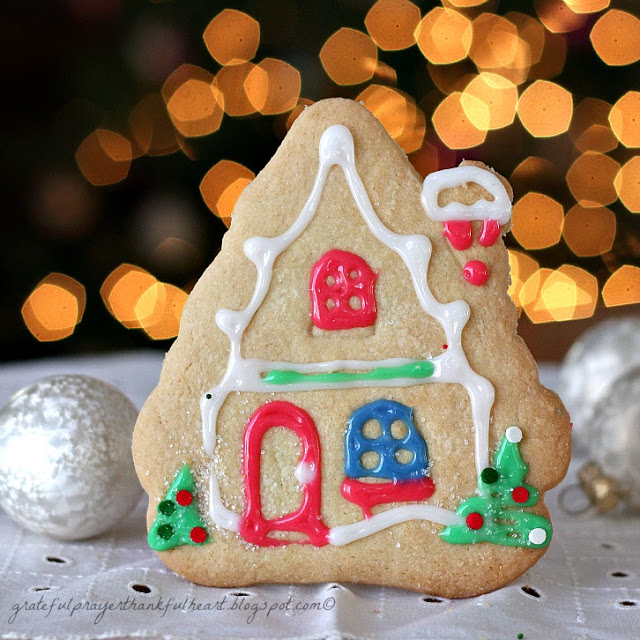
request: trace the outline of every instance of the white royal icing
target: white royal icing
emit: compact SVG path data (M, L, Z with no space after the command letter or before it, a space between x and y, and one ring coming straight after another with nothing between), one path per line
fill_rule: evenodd
M545 530L541 528L535 528L530 531L528 538L531 543L537 545L543 544L547 538L547 534Z
M319 149L319 168L310 196L295 222L282 234L273 238L251 237L244 243L244 252L257 268L256 285L251 299L244 310L219 309L215 318L218 326L230 339L230 352L226 371L220 383L203 395L200 404L202 414L203 442L206 453L212 457L216 441L216 424L218 414L228 394L233 391L265 392L314 390L334 388L406 386L436 382L458 383L465 387L470 399L475 438L475 461L478 475L488 464L488 437L490 414L494 398L494 390L490 382L472 371L462 347L462 331L468 320L470 312L468 304L460 299L443 305L436 300L428 287L427 273L431 252L431 241L424 235L399 235L386 227L377 216L355 166L354 144L350 131L342 125L333 125L323 133ZM346 360L300 364L243 358L241 354L242 337L252 318L264 300L271 282L273 266L277 257L301 235L315 214L330 170L335 164L341 167L359 211L372 234L401 257L410 274L417 297L423 310L442 325L449 349L432 360L435 372L428 378L398 378L391 380L349 380L341 382L318 382L311 379L300 383L276 386L264 382L262 375L273 369L283 369L306 373L315 373L397 366L415 361L403 358L372 361ZM445 513L457 523L456 513L426 505L414 505L418 510L404 506L386 511L349 529L349 536L363 537L392 524L413 519L433 519L441 523ZM210 476L210 517L219 526L234 531L238 530L240 516L223 506L213 461Z
M308 484L313 481L316 476L316 469L314 464L309 462L300 462L295 469L294 475L298 481L302 484Z
M504 186L497 176L487 170L474 166L468 165L434 172L428 175L424 180L421 200L427 214L432 220L444 222L451 220L485 220L492 219L498 221L502 225L506 224L510 218L512 209L510 199ZM483 198L470 205L454 201L441 208L438 203L438 195L444 189L456 187L466 183L475 183L483 187L495 198L492 202Z
M520 428L516 426L511 426L506 430L505 435L507 439L510 443L519 443L522 439L523 434Z

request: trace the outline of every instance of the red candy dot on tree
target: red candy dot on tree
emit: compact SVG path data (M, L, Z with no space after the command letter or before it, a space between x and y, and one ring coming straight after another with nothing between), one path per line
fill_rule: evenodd
M448 345L447 344L443 344L442 347L444 350L448 349Z
M466 521L467 526L471 529L474 530L480 529L483 526L484 522L483 516L479 513L473 512L467 516Z
M471 260L466 263L463 269L463 277L471 284L478 286L484 285L488 279L489 275L487 267L484 262L477 260Z
M176 495L176 500L179 505L183 506L187 506L191 504L193 500L193 496L192 493L186 490L179 490Z
M514 488L512 492L512 497L515 502L520 503L524 503L529 499L530 495L529 491L525 487L519 486Z
M190 537L193 542L198 543L204 543L207 538L207 534L205 530L201 527L193 527L190 533Z

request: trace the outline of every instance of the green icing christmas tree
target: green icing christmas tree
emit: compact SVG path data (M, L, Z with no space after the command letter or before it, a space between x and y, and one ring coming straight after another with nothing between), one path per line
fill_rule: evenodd
M156 551L162 551L187 544L199 545L210 541L205 526L198 513L195 498L195 485L189 465L185 464L179 471L163 500L157 506L157 516L148 534L148 545Z
M533 548L541 548L548 545L552 534L551 523L543 516L525 511L523 507L530 507L538 503L538 491L533 487L523 482L529 468L520 456L519 443L522 437L522 431L517 427L508 427L494 461L494 467L488 467L482 471L478 484L479 495L466 499L457 510L457 514L464 519L463 523L446 527L439 535L446 541L455 544L486 542L503 545Z

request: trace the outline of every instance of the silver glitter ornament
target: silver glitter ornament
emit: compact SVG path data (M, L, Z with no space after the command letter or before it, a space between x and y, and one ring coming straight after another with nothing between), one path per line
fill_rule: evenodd
M134 468L131 450L132 434L137 415L137 409L122 392L105 382L83 375L59 375L43 379L17 392L0 412L0 504L14 520L29 530L68 540L88 538L106 531L128 514L141 497L142 492Z
M574 455L583 456L587 453L587 431L596 403L610 393L610 388L615 379L636 366L640 366L640 317L625 317L601 322L581 335L568 352L560 371L560 382L558 392L571 416L574 427L573 433Z

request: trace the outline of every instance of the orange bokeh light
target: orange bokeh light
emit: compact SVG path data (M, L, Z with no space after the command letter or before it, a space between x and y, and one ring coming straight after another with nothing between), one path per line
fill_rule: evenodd
M601 11L607 8L610 4L610 0L563 0L571 10L576 13L593 13Z
M426 14L417 27L415 34L418 47L428 61L435 65L450 64L462 60L467 57L471 46L473 31L471 21L466 17L457 11L440 7L436 7Z
M462 102L462 93L454 92L445 98L437 107L432 117L434 127L441 140L451 149L464 149L473 147L483 143L486 137L486 131L476 128L465 112Z
M365 19L365 25L371 37L380 49L392 51L405 49L415 44L415 32L421 17L420 9L414 4L406 0L378 0L368 12Z
M130 167L133 155L131 142L116 132L105 129L97 129L84 139L77 151L75 156L78 167L87 181L95 186L103 186L116 183L127 177Z
M555 245L561 239L564 218L562 205L548 196L535 192L529 192L514 205L512 217L512 232L514 237L523 248L530 250L543 249Z
M586 25L587 17L581 14L575 13L564 0L535 0L534 4L540 20L549 31L555 33L564 33L576 30Z
M153 340L164 340L173 338L178 335L182 312L188 296L186 292L172 285L160 282L156 282L141 295L135 306L135 313L144 332Z
M254 178L255 174L247 168L240 164L229 160L221 160L207 172L200 184L200 191L204 201L208 207L214 214L222 219L226 226L230 225L232 213L238 198L244 189Z
M42 342L57 341L72 335L77 325L82 319L86 303L86 294L83 285L74 279L61 273L52 273L41 281L28 297L23 306L21 311L23 319L28 329L37 340Z
M195 78L190 78L177 88L167 103L167 110L176 129L185 136L190 137L204 136L219 130L224 112L223 96L213 80L207 81Z
M575 109L569 133L577 149L581 151L595 151L603 153L612 150L617 146L618 142L609 125L608 118L612 106L602 100L594 98L585 98Z
M521 297L522 288L531 275L532 275L539 269L539 263L529 256L521 252L508 249L510 272L510 284L508 293L517 308L522 308L523 304Z
M260 24L254 19L245 13L232 9L225 9L213 18L205 30L203 36L207 48L212 57L221 65L234 65L250 60L255 56L260 40Z
M450 65L434 65L428 61L427 67L432 80L439 91L447 95L457 91L462 92L470 81L477 76L476 74L469 72L465 61Z
M164 101L159 93L151 93L144 98L133 108L128 121L132 138L139 153L151 156L160 156L169 154L178 150L179 146L175 130L168 115Z
M565 216L563 235L566 243L576 256L587 257L601 255L611 250L616 234L616 217L612 211L604 207L591 207L587 208L576 204Z
M507 67L514 61L518 40L518 34L516 26L503 17L490 13L483 13L473 21L472 29L473 33L472 43L468 55L479 68L496 68Z
M543 190L543 186L554 181L556 176L556 172L553 164L547 159L535 156L529 156L524 160L515 168L510 177L510 181L515 193L524 193L531 191Z
M550 79L560 74L563 70L566 61L567 51L567 45L564 36L560 34L545 32L544 44L541 59L535 64L531 66L528 76L530 80L541 79Z
M394 85L397 83L397 73L394 68L387 64L379 60L376 67L373 78L378 81L383 82Z
M378 58L378 52L375 42L366 34L350 28L343 27L334 33L325 43L320 52L320 60L327 74L337 85L346 85L359 84L371 79L376 69Z
M594 152L586 152L574 161L567 173L566 179L570 190L576 200L585 207L610 204L618 198L613 184L620 167L619 163L608 156Z
M299 71L284 61L272 58L266 58L251 70L244 83L246 95L256 111L264 115L273 115L289 111L295 107L299 97L301 85L301 76Z
M508 80L499 75L483 72L469 83L462 94L461 100L463 108L473 125L480 129L499 129L510 125L515 117L518 98L518 92L516 86ZM485 109L478 108L478 101ZM488 117L484 117L485 110Z
M612 274L604 286L602 291L602 295L605 305L608 307L640 303L640 268L632 265L624 265Z
M237 117L253 114L256 110L246 93L245 84L248 76L255 67L252 62L247 62L236 65L223 67L215 76L215 81L223 97L224 110L228 115Z
M614 133L620 142L627 147L640 147L640 92L634 91L629 91L614 104L609 115L609 122Z
M622 166L615 179L614 186L620 200L628 210L634 213L640 213L640 156L635 156Z
M568 130L571 121L573 109L573 102L571 93L559 85L549 81L539 80L528 87L521 96L517 108L518 114L523 125L533 137L550 137L559 135Z
M591 31L590 38L595 51L604 62L611 66L617 66L628 65L640 60L640 20L628 12L612 9L599 18Z
M146 290L157 282L156 278L145 270L134 265L125 263L116 268L105 280L100 290L101 297L108 311L124 326L128 328L142 328L135 311L135 306L142 295Z

